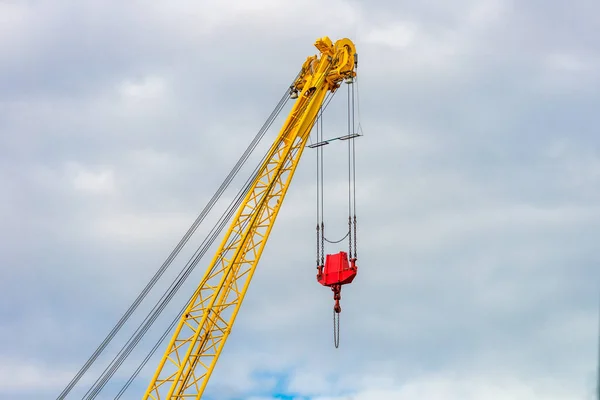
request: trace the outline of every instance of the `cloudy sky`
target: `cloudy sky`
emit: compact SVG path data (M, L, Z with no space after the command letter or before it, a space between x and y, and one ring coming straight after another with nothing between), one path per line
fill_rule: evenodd
M331 292L315 281L315 151L307 149L207 392L214 399L407 400L563 400L594 398L598 328L600 204L600 141L597 108L600 103L600 4L595 0L556 1L463 0L453 1L274 1L34 1L0 0L0 398L20 400L56 398L163 262L263 124L307 56L315 54L314 40L322 36L352 38L360 55L358 89L363 137L357 140L357 189L359 278L343 290L340 349L333 347ZM150 297L68 398L80 398L128 338L243 183L289 109L289 104L223 199ZM340 142L326 147L326 223L332 239L343 236L346 225L346 148ZM192 292L212 254L208 254L160 319L98 398L112 399ZM334 98L325 117L325 137L346 133L345 91ZM139 399L158 362L154 356L122 399ZM342 244L326 248L331 253L346 249Z

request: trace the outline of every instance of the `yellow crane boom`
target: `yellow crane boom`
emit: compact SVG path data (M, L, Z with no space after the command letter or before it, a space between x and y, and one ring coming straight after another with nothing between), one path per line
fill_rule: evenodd
M270 148L268 156L262 164L205 274L181 318L145 394L143 399L168 399L201 398L230 332L257 265L308 139L310 133L328 92L335 92L342 82L356 76L356 50L352 41L346 38L338 40L334 43L326 36L314 42L320 54L308 57L304 63L298 77L290 89L292 98L297 98L279 134Z

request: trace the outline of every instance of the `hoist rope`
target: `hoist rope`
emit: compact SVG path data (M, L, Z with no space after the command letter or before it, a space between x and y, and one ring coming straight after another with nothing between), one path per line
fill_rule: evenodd
M148 283L110 332L61 393L58 397L58 400L64 399L105 349L126 322L137 308L177 256L209 212L210 212L223 193L240 170L283 108L289 99L289 88L282 97L266 121L216 192L185 234L180 241ZM300 76L299 72L294 81Z
M348 82L348 101L347 105L348 117L347 123L348 157L348 230L345 236L339 240L335 241L329 240L325 238L324 229L324 178L323 145L317 146L316 169L317 180L316 199L317 209L316 213L317 219L317 268L319 269L324 266L325 251L324 250L324 242L335 244L339 243L348 238L348 257L352 260L357 258L357 227L356 204L356 191L355 136L356 132L355 117L355 107L356 105L354 87L354 80ZM337 349L339 345L339 313L334 310L334 344ZM322 117L317 120L316 141L317 144L324 142L323 125Z
M339 334L340 328L340 313L336 313L334 309L333 314L333 320L334 328L333 332L334 338L334 342L335 348L339 348L339 342L340 338Z
M353 141L352 139L348 139L348 220L349 242L348 244L349 248L348 256L352 259L352 242L353 238L352 231L352 198L351 194L352 184L352 174L351 176L352 168L351 145ZM351 117L352 113L352 106L350 93L351 91L351 85L349 84L347 85L348 89L348 115L347 113L348 121L348 131L347 133L349 137L353 133Z
M356 202L356 191L355 138L351 136L355 133L355 112L354 81L348 84L348 102L347 106L348 116L347 124L348 146L348 230L346 234L342 239L335 241L330 240L325 237L324 228L324 150L322 145L317 147L316 167L317 183L316 187L317 247L317 266L323 266L324 262L324 242L335 244L339 243L348 237L348 254L349 258L356 258L357 250L356 235L357 231ZM322 117L317 121L316 128L316 143L324 143L323 124Z
M364 135L364 134L361 123L360 99L359 86L359 79L357 75L354 79L355 79L354 85L356 88L356 108L358 120L357 129L358 132L355 133L361 132L361 136Z
M356 204L356 158L355 143L355 139L356 138L352 137L349 142L352 148L352 160L351 164L352 168L352 195L353 229L354 251L353 258L357 258L357 227ZM349 86L351 86L352 102L351 112L352 116L352 134L356 134L355 121L355 97L354 92L355 85L353 80Z
M324 244L325 240L324 233L324 195L323 182L324 178L323 165L323 146L319 146L317 149L317 191L316 195L317 211L317 266L322 266L324 263ZM317 131L317 143L323 142L323 118L321 114L316 123Z
M226 217L222 219L220 226L211 237L207 245L203 247L200 255L190 260L191 264L182 272L185 276L176 279L178 285L167 294L167 299L159 304L155 305L156 311L151 311L151 315L147 316L148 321L134 339L130 338L131 344L126 348L122 349L122 353L119 360L113 359L113 365L105 371L105 376L101 381L97 381L98 387L94 389L92 399L99 393L133 349L145 334L154 321L158 316L193 269L207 250L236 210L242 202L247 192L259 173L260 166L268 159L272 158L273 154L278 149L272 149L270 153L266 154L256 168L251 178L247 181L246 188L240 192L236 201L232 203ZM151 351L144 359L118 394L118 399L124 393L160 345L179 319L181 314L185 311L187 303L160 338ZM333 97L330 91L325 98L325 107L321 108L321 113L323 112ZM236 239L234 236L230 241L230 246ZM308 102L304 107L308 107ZM250 223L247 220L245 224Z

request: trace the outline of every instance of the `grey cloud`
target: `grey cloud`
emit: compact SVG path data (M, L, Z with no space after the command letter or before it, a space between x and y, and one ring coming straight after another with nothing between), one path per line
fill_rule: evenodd
M589 170L597 160L594 110L597 82L579 74L559 88L539 78L545 55L559 51L589 57L583 52L598 52L594 40L585 33L596 14L570 8L580 24L557 28L558 10L515 4L497 19L474 26L465 21L472 4L403 6L399 3L371 2L360 7L360 78L362 123L366 136L358 140L360 274L355 283L343 290L342 349L331 349L331 291L318 285L314 276L314 153L306 153L211 385L213 391L230 390L233 397L252 385L252 369L293 370L299 376L315 369L329 377L345 375L351 387L367 389L358 379L368 373L396 380L398 385L438 371L472 374L489 383L502 373L532 383L541 375L570 378L580 387L594 366L592 347L598 272L594 240L598 175ZM123 5L90 9L58 8L39 18L46 22L21 34L31 44L19 59L0 54L5 66L0 76L3 102L0 107L3 200L2 291L12 308L2 313L4 324L0 354L12 357L24 356L61 370L74 370L97 345L171 249L199 209L205 203L278 100L318 36L330 33L324 17L312 23L290 14L221 24L208 33L193 30L191 12L172 11L161 18L160 7L144 11ZM328 147L328 224L334 237L344 232L345 192L334 195L331 191L344 188L344 147ZM421 25L411 46L395 49L366 41L368 31L401 20ZM185 216L156 220L157 232L146 239L101 236L95 229L108 223L140 224L134 217L181 213ZM87 193L75 187L76 170L67 163L76 162L88 173L112 170L116 193ZM119 95L118 86L128 81L140 84L152 76L164 79L164 91L156 98L132 100ZM325 118L327 135L345 130L343 91ZM163 328L199 280L205 261L161 321ZM358 22L336 20L335 31L353 31ZM150 362L135 389L142 390L156 363ZM314 389L314 393L337 395L334 384ZM36 336L37 321L45 321L47 336ZM458 52L439 56L440 45ZM571 336L564 333L565 325L576 330ZM295 20L297 28L283 24Z

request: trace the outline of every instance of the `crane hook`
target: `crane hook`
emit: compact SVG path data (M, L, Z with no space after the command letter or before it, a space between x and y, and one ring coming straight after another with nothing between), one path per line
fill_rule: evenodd
M333 317L334 328L333 332L334 336L334 344L335 348L339 348L339 335L340 329L339 331L340 321L340 314L334 310Z
M341 311L340 301L341 299L341 286L340 284L336 284L331 286L331 288L334 294L335 305L334 306L334 312L339 314Z

